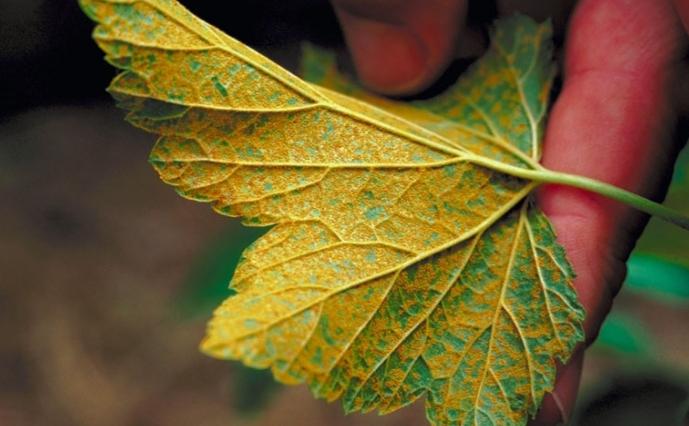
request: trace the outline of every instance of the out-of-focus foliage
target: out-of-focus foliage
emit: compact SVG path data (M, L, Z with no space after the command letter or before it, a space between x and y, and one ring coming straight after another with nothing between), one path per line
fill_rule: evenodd
M201 317L206 318L213 309L233 291L229 286L230 281L244 248L265 233L266 228L244 227L236 223L232 223L225 230L209 241L208 246L194 259L188 276L177 298L177 306L179 314L192 318Z
M652 357L654 352L654 344L651 336L646 329L644 324L629 314L622 312L614 311L609 314L602 326L595 346L600 349L611 350L624 355L636 357Z
M638 253L631 256L627 264L628 274L625 284L626 291L634 292L669 303L689 304L689 267L661 257L657 255L650 255Z

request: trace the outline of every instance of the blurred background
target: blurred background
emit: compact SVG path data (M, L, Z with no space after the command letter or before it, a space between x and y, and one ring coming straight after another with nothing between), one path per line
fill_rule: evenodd
M263 232L215 214L205 205L187 202L160 182L146 160L154 138L127 125L103 89L115 73L90 38L92 26L73 0L1 0L0 13L0 337L0 425L398 425L425 424L422 403L382 418L375 415L344 415L339 405L313 399L303 386L286 388L273 382L269 374L205 357L196 349L213 308L230 293L226 287L242 249ZM652 219L630 260L626 284L587 359L580 400L572 425L689 425L689 236L670 226ZM337 50L344 69L350 69L334 15L327 1L255 0L227 6L230 2L198 0L185 2L195 13L294 71L297 67L301 43L306 41ZM552 15L560 44L570 2L544 6L540 1L471 1L469 25L455 62L435 86L419 96L429 96L451 83L485 44L486 30L499 11L521 10L541 19ZM689 153L685 148L676 167L666 204L689 213ZM677 137L686 141L688 125L680 122Z

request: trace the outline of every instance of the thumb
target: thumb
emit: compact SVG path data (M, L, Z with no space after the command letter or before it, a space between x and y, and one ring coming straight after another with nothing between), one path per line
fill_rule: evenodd
M464 20L467 0L333 0L333 4L359 76L363 83L372 89L386 94L399 95L421 90L431 84L451 60L456 37Z

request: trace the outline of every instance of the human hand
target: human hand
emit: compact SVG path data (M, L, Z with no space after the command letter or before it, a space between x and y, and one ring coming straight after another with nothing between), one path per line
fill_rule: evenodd
M563 88L551 112L545 137L543 164L548 168L595 178L656 199L667 189L667 180L676 152L671 133L677 115L671 85L678 79L679 63L689 27L689 0L664 1L660 0L580 0L570 20L565 52ZM425 88L440 74L451 59L466 13L466 0L332 0L360 78L370 88L386 94L406 94ZM646 220L645 216L623 205L590 193L568 187L546 186L540 191L540 205L548 216L577 273L574 284L587 315L584 326L587 345L594 341L625 276L625 262ZM584 354L582 345L566 365L560 367L554 392L546 396L535 424L549 425L567 419L575 403Z

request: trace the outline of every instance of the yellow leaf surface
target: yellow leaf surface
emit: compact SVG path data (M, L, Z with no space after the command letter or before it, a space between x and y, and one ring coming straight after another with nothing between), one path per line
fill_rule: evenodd
M549 28L519 16L499 23L490 52L445 96L414 107L370 99L377 107L302 80L198 18L172 0L80 0L84 11L99 23L93 35L111 63L122 70L109 88L134 125L160 135L149 159L160 175L184 197L209 203L222 215L241 216L247 225L274 225L269 232L247 249L230 285L239 293L223 302L211 320L201 350L215 357L240 360L251 367L270 368L277 379L288 384L307 383L316 395L330 400L342 398L346 410L391 412L426 394L428 418L435 424L524 424L554 383L554 359L566 360L581 337L582 312L570 283L573 273L547 221L528 198L535 184L486 167L497 162L525 168L536 168L552 67L547 52Z

